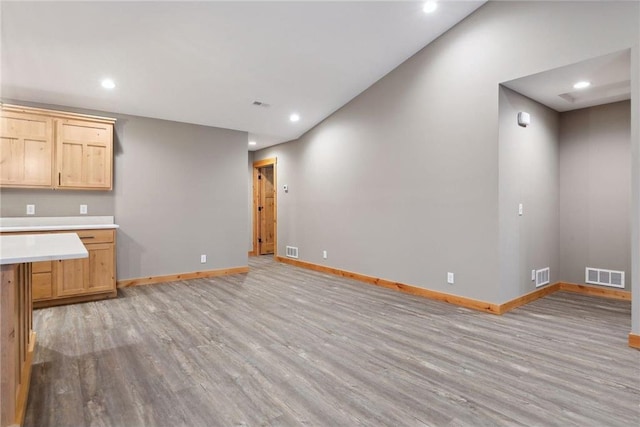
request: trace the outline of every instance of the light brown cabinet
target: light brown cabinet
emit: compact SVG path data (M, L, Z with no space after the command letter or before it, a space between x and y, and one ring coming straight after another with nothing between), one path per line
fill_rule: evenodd
M117 296L116 283L115 244L115 229L94 229L92 230L75 230L88 252L88 258L66 260L37 262L33 263L31 276L33 301L34 307L38 308L75 302L89 301ZM71 231L59 231L67 233Z
M32 289L33 299L36 300L52 298L54 294L53 291L52 268L53 261L44 261L42 262L37 262L32 264Z
M3 104L1 110L0 121L0 186L9 187L70 189L89 190L112 190L113 152L113 128L115 119L9 105Z
M3 111L0 120L0 186L47 188L52 186L53 142L53 119L43 116L7 111Z
M112 243L95 243L86 245L89 253L89 258L85 266L87 271L86 276L86 286L85 291L92 294L103 292L114 291L116 286L115 277L115 245Z
M52 276L54 279L52 284L52 288L55 288L55 297L57 298L80 295L84 293L86 288L85 281L86 283L85 273L86 271L84 259L76 259L72 260L58 260L53 266Z
M98 189L111 188L111 171L113 136L113 124L84 121L64 119L65 120L56 120L57 126L56 138L58 181L58 188Z

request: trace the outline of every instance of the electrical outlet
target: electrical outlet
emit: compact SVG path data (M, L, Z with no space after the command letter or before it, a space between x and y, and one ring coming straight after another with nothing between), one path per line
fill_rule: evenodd
M80 207L80 214L86 215L88 212L88 206L85 204L81 204Z
M27 204L26 207L26 214L29 215L35 215L35 205L33 204Z
M323 250L323 259L327 259L328 255L327 256L327 251L325 250Z
M532 270L531 271L531 281L535 281L536 279L536 270L534 269Z
M447 283L450 284L454 284L454 273L450 272L448 272L447 275Z
M207 262L207 256L206 254L202 254L200 258L200 262L204 264L205 263Z

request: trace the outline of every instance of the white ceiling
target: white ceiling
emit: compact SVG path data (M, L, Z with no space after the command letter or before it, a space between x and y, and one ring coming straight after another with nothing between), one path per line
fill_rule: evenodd
M248 131L250 138L259 142L255 149L297 138L482 5L485 1L440 1L438 11L428 15L422 11L423 2L407 1L272 2L268 1L250 2L15 2L1 1L1 94L3 98L115 112ZM99 84L104 77L111 77L118 85L110 92ZM293 111L299 113L301 120L292 124L288 118ZM268 108L252 106L255 100L271 104Z
M558 112L562 112L630 99L631 90L630 83L630 50L624 50L551 70L524 77L503 83L507 87L552 108ZM583 89L574 89L573 84L579 81L587 81L591 83L590 87Z

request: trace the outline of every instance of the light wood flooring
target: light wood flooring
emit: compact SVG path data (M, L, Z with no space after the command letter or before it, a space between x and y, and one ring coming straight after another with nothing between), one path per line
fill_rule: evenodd
M34 316L37 344L25 426L67 426L357 426L637 426L640 422L640 352L627 346L630 318L630 303L559 292L499 317L278 263L268 257L251 258L249 274L123 289L118 299L37 310Z

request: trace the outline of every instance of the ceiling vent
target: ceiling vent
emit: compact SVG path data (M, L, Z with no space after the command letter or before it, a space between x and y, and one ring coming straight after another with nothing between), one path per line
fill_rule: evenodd
M620 271L600 269L587 267L586 269L585 278L586 283L594 284L613 287L620 288L624 288L625 284L624 275L624 271Z
M255 100L257 101L253 101L252 105L264 108L269 108L270 106L270 104L262 102L263 101L259 101Z
M630 99L631 88L631 84L630 80L623 81L592 87L587 90L578 90L557 95L571 104L577 103L592 102L597 101L601 103L612 102L619 100Z

